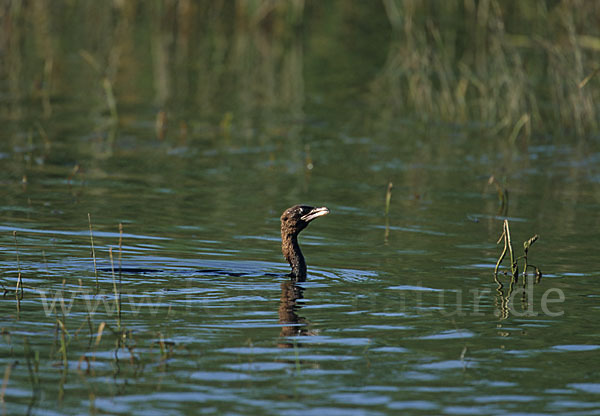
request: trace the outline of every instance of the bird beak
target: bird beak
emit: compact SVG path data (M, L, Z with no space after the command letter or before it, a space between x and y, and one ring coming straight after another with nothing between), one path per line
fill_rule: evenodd
M309 222L313 220L318 217L326 215L330 212L328 208L326 207L318 207L320 208L315 208L313 209L307 214L301 217L301 221L302 220L306 222Z

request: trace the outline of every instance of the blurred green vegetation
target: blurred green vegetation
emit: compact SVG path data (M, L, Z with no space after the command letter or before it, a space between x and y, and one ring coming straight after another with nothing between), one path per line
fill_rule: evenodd
M378 103L393 112L404 111L416 112L426 119L439 118L460 123L482 123L496 131L506 131L513 142L522 129L528 135L532 128L545 133L553 132L563 133L571 131L581 135L597 132L599 117L599 78L594 76L600 65L599 3L580 1L497 1L493 0L435 1L383 0L394 31L394 37L384 69L374 84Z
M100 127L117 119L120 126L126 125L143 113L156 122L158 137L180 137L226 129L234 123L241 138L260 128L278 129L282 120L304 120L314 104L353 110L347 117L368 117L378 129L387 129L400 119L457 123L506 138L510 142L536 134L588 137L597 135L599 121L600 2L577 0L498 1L494 0L407 0L357 1L189 0L37 1L5 0L0 7L0 119L30 125L32 120L66 119L83 112ZM287 136L295 138L293 126Z

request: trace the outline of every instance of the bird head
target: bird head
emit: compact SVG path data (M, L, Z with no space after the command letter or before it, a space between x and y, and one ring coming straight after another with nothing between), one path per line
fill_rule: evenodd
M292 234L297 234L309 225L309 223L318 217L326 215L329 213L329 209L325 207L315 207L303 205L296 205L285 210L281 217L281 223L282 231L284 230Z

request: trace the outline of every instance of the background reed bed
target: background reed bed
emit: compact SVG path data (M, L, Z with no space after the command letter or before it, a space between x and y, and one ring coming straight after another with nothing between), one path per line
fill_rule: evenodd
M162 127L173 140L185 140L192 136L217 134L224 120L250 137L258 123L269 129L281 129L272 116L278 115L297 120L305 118L321 85L332 81L331 74L349 63L336 63L336 48L348 41L357 43L357 59L372 60L372 70L355 74L356 90L341 91L337 101L328 105L343 105L346 98L366 109L363 116L373 120L372 126L382 132L401 118L417 116L421 120L464 124L492 135L499 132L511 143L532 133L586 137L597 132L600 112L599 101L600 35L597 22L600 17L600 4L578 0L546 1L449 0L445 1L385 0L367 3L342 1L322 2L299 0L283 2L264 0L211 1L165 0L150 3L139 1L88 2L82 1L30 2L7 0L0 12L1 34L0 92L11 97L0 108L0 117L19 121L33 115L45 127L51 118L62 116L53 113L53 102L74 92L102 131L118 117L122 125L128 121L127 107L145 101L162 112ZM374 27L388 26L385 36L369 34ZM332 35L340 44L322 42L323 34ZM291 142L299 133L292 126L287 136ZM375 42L388 56L372 52ZM29 101L40 102L33 114ZM44 140L54 136L51 127ZM86 25L93 18L97 24Z

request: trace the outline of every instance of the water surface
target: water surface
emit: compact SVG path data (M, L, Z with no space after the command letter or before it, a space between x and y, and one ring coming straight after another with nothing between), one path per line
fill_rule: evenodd
M597 255L600 200L600 155L597 132L586 136L534 134L511 145L504 133L493 135L475 122L457 123L398 114L388 120L371 108L371 88L394 46L384 6L333 9L311 4L304 11L304 30L279 33L276 25L232 33L218 25L204 30L215 38L167 26L148 43L149 17L158 12L144 9L129 24L100 26L119 39L93 38L78 18L87 8L53 17L62 29L49 29L50 39L67 43L53 50L53 85L49 96L18 94L10 82L26 84L36 77L2 80L4 134L0 146L0 219L1 279L0 370L4 371L0 406L3 414L333 414L356 415L413 414L600 414L600 380L596 366L600 352ZM280 250L279 214L295 202L329 206L331 214L314 222L300 237L310 271L307 283L291 284ZM492 274L502 246L496 245L505 217L509 220L516 253L522 255L522 243L535 234L541 237L529 251L529 262L542 269L542 281L510 289L510 279L502 273L500 289ZM113 64L117 118L111 115L102 78L109 75ZM81 51L90 51L102 67L104 54L121 57L99 73ZM496 188L487 181L493 174L508 193L508 210L502 212ZM391 205L386 216L385 197L388 182L393 182ZM14 289L20 274L24 296L17 301ZM91 219L97 275L94 270L88 215ZM42 58L23 56L28 69ZM220 50L228 53L224 68L218 67ZM120 263L126 272L111 273Z

